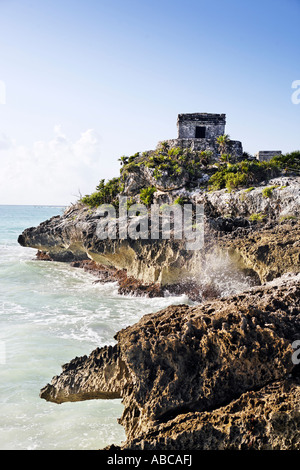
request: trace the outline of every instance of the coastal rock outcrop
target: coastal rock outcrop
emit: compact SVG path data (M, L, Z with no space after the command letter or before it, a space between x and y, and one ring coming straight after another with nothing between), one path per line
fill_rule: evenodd
M262 283L276 278L288 272L295 273L300 272L300 223L296 220L288 220L288 219L276 224L263 225L256 230L246 232L242 230L238 230L233 234L218 241L224 250L227 249L231 256L236 258L238 262L256 273Z
M107 348L98 349L88 357L78 358L63 366L63 372L41 391L42 398L53 402L73 401L77 399L99 398L122 397L124 409L120 422L125 428L127 440L122 449L180 449L255 448L300 448L300 443L296 431L299 421L299 390L297 365L293 361L293 343L300 339L300 275L290 274L240 294L190 307L186 305L172 306L154 314L145 315L138 323L117 333L115 346L111 347L109 355Z
M274 382L258 390L246 392L238 398L227 405L208 412L193 412L179 415L170 422L158 425L150 431L124 444L123 450L168 450L185 451L190 449L207 450L299 450L300 444L299 428L300 424L300 380L296 376L287 379ZM112 450L116 446L111 446Z
M77 357L67 364L62 367L64 373L59 377L55 377L50 385L41 390L41 397L56 403L88 400L96 398L109 399L121 398L124 385L130 378L126 365L121 359L118 346L109 346L101 349L98 348L92 352L90 356Z
M275 221L286 220L290 218L295 219L300 216L300 176L281 176L261 183L248 188L238 189L231 191L224 189L207 194L207 201L209 202L214 218L218 217L233 218L252 218L260 215L262 220L273 220Z
M159 295L168 289L189 292L191 284L206 289L208 283L203 287L203 273L208 272L210 259L230 257L232 267L243 276L252 276L254 283L265 282L289 271L296 272L300 269L299 248L300 230L299 226L300 190L299 178L282 177L272 181L272 191L267 198L263 196L263 190L270 188L269 183L248 191L242 190L229 193L225 190L216 191L209 193L199 190L191 192L186 190L180 191L158 192L153 200L158 203L165 201L171 203L179 197L187 197L193 204L202 204L204 208L204 239L205 245L202 250L187 250L185 239L134 239L130 238L100 239L97 232L101 217L96 208L92 208L80 203L71 206L60 216L54 217L38 226L27 229L20 235L18 241L23 246L38 249L38 258L59 261L74 262L91 260L101 267L104 274L104 266L109 273L118 272L113 280L123 281L119 292L153 293ZM124 283L125 275L129 282ZM207 280L210 288L211 280Z
M120 176L106 182L102 179L92 194L84 196L62 214L24 231L18 238L19 245L38 249L37 260L62 261L95 274L95 282L117 282L120 294L146 295L150 297L186 293L192 305L175 305L141 318L139 322L120 331L115 335L113 344L95 350L89 356L77 357L62 367L62 372L41 390L41 398L56 403L93 399L122 398L124 411L119 421L124 427L127 439L119 449L191 450L196 449L300 449L298 432L300 421L300 380L298 352L293 350L300 344L300 201L299 152L274 156L273 160L261 162L243 152L241 143L224 136L225 115L196 114L180 116L178 140L161 142L156 149L121 158ZM185 229L187 205L190 209L189 227L204 237L196 247L188 247ZM160 215L151 219L153 204ZM164 236L172 224L172 236ZM171 204L173 215L166 217ZM201 220L195 217L200 206ZM120 196L127 198L123 207ZM134 237L128 234L134 226Z

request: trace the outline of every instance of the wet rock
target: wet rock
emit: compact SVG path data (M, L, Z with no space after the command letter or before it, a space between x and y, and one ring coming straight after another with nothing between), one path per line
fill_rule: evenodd
M48 253L43 252L39 250L38 251L36 255L36 257L38 260L45 261L52 261L52 259Z
M294 368L292 343L300 336L300 275L286 275L281 278L237 295L212 301L191 308L186 305L172 306L154 314L146 315L136 324L120 331L116 336L117 345L111 354L105 356L102 350L64 366L61 376L55 377L42 393L42 397L54 402L81 399L88 396L101 398L103 394L116 393L122 397L124 412L120 420L126 431L127 441L123 448L187 449L204 448L240 448L253 445L269 447L274 442L278 448L299 448L296 432L299 415L291 410L299 395L298 385L292 383L291 388L296 390L295 399L278 391L274 394L268 386L272 383L288 384ZM265 389L261 394L266 394L265 404L260 409L259 391ZM281 422L289 423L288 430L279 427ZM260 412L263 408L260 424L255 424ZM232 410L236 410L236 419L233 424ZM95 357L103 359L95 367ZM287 405L279 408L280 399ZM106 379L107 366L110 372Z
M102 399L111 399L120 398L122 395L123 382L127 383L130 378L125 364L120 357L118 351L118 346L109 346L102 348L98 348L91 353L90 356L77 357L69 363L62 366L63 372L59 377L54 377L51 383L46 385L40 392L40 397L46 400L58 403L88 400L97 398Z

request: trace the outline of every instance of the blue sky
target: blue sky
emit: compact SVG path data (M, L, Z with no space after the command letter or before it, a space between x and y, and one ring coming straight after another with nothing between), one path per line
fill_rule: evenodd
M299 149L300 106L292 103L292 81L300 80L299 37L300 0L258 0L251 1L225 0L106 0L68 1L0 0L0 83L5 86L5 103L0 104L0 204L68 204L75 201L78 195L92 192L101 178L110 178L119 174L119 157L154 148L159 140L177 137L176 119L179 113L200 112L227 113L226 131L233 139L242 141L244 149L252 154L259 150L273 149L285 152Z

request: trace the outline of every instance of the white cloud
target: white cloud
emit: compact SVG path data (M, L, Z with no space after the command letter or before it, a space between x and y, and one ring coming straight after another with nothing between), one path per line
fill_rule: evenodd
M0 181L0 204L68 204L76 201L79 195L79 190L83 194L92 192L101 177L100 148L100 139L96 132L92 129L83 132L76 141L71 141L63 132L60 125L55 125L53 132L53 136L50 140L36 141L30 147L16 144L8 136L0 135L0 162L1 166Z
M10 140L8 136L7 136L3 133L1 133L0 136L0 150L6 150L10 148L13 144L11 140Z

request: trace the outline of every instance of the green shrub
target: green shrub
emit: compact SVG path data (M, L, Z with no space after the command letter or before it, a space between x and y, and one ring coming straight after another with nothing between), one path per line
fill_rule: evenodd
M87 195L81 198L81 201L82 203L91 207L97 207L102 204L103 204L103 200L101 195L99 192L95 192L90 195Z
M201 151L199 154L199 158L202 165L206 166L210 164L212 158L213 152L208 150L204 150L206 151Z
M168 155L172 157L176 157L180 154L181 150L181 149L177 147L173 147L168 150Z
M230 191L234 189L236 189L242 186L245 186L247 182L247 175L243 173L236 173L230 172L232 173L228 173L226 179L226 188Z
M136 203L136 201L131 197L129 198L128 198L126 202L127 206L127 210L129 210L130 207Z
M102 204L111 204L116 205L119 203L116 199L119 194L121 190L120 178L113 178L106 183L104 179L100 180L95 192L90 195L87 195L81 198L81 202L91 207L97 207Z
M128 163L132 163L134 160L140 156L139 152L136 153L128 158Z
M161 169L155 168L154 173L153 171L153 175L156 180L160 179L163 175L162 171L159 170Z
M220 160L223 162L230 162L230 161L232 158L233 157L229 154L224 154L226 153L222 154L220 157Z
M261 213L255 213L253 214L249 217L250 222L251 221L261 221L267 216Z
M166 141L162 141L160 144L160 146L163 151L167 151L169 148L169 143Z
M258 183L268 178L277 176L280 172L275 163L254 161L244 161L234 164L229 163L225 164L220 164L217 172L212 175L209 181L209 190L218 190L227 187L227 189L231 190L239 187L248 186L252 183ZM239 176L233 176L235 175L241 175Z
M299 172L300 170L300 151L296 151L282 155L279 155L272 158L271 162L273 163L279 168L283 170L290 171L288 170Z
M187 198L180 196L179 197L175 199L174 204L178 204L182 206L185 204L189 203L189 200Z
M274 186L267 187L263 189L262 193L263 197L268 198L270 198L272 196L273 192L273 190L277 188L279 186L277 185L272 185Z
M156 190L156 188L154 187L149 187L141 190L140 194L140 198L141 202L148 206L153 203L153 196Z
M225 174L226 173L221 170L219 170L213 175L211 177L209 181L209 189L212 190L219 190L225 188L226 184L226 179Z
M160 148L152 152L150 156L141 163L152 170L153 168L153 175L156 180L160 179L165 174L169 179L174 180L183 175L189 180L192 185L202 174L204 165L207 166L211 158L212 152L207 151L201 152L193 151L189 148L183 149L179 147L165 148L162 145Z

